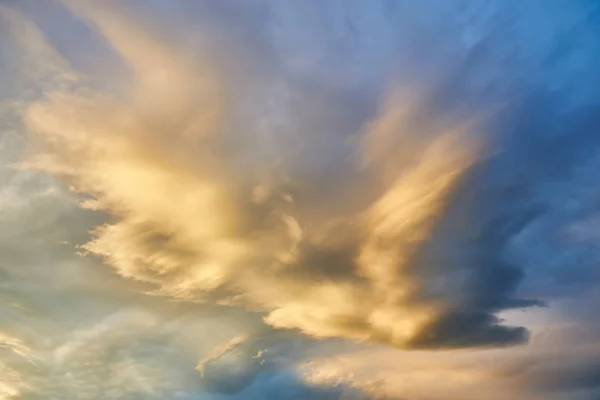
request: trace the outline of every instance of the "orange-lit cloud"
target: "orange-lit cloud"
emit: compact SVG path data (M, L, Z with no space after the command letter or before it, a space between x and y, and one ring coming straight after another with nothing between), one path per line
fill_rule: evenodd
M352 211L335 216L312 213L311 193L318 192L319 183L297 177L294 170L269 171L259 162L250 165L238 162L251 150L230 146L241 136L228 133L227 109L232 108L226 87L227 78L207 56L192 60L157 32L140 25L118 12L115 3L67 2L75 13L90 21L126 62L133 76L126 94L118 97L83 89L73 92L56 92L28 107L26 120L36 142L36 153L28 164L59 175L77 192L87 197L82 206L110 214L107 223L94 229L94 237L83 249L102 258L122 276L153 285L157 293L182 299L240 305L266 313L265 321L276 328L294 328L315 337L339 337L380 342L400 347L438 339L422 339L428 335L445 336L438 322L448 320L461 304L449 290L431 300L422 295L429 285L411 263L421 245L429 239L454 190L477 159L478 151L466 129L450 129L446 132L428 132L429 140L420 139L424 133L408 130L401 115L408 105L391 98L362 134L365 145L354 149L362 154L354 163L369 179L356 179L352 192L369 191L371 200ZM473 325L473 330L499 329L493 320ZM389 151L385 143L392 137L399 152ZM509 333L506 339L489 339L489 343L514 340ZM410 153L403 166L395 161Z
M588 37L585 1L562 4L554 23L546 19L553 4L531 5L515 13L518 2L469 2L469 6L440 0L401 4L387 1L337 2L171 0L146 2L111 0L22 0L0 4L0 286L0 400L39 398L244 400L263 399L586 400L597 397L599 370L596 274L598 150L595 117L585 121L569 101L584 98L597 69L578 51L551 44L549 25L572 39ZM549 36L544 46L528 41L542 24ZM483 124L481 116L498 109L498 101L509 107ZM550 307L525 309L539 302L520 299L523 295L545 300ZM507 15L522 23L523 32L508 23ZM597 39L590 39L586 49L597 48ZM523 103L510 103L523 92Z

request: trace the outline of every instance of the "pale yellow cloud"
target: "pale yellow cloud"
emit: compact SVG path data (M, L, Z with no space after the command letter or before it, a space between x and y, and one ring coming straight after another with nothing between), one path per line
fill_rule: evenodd
M477 150L463 129L450 129L446 132L414 132L404 125L403 111L411 108L392 98L362 134L368 144L357 149L364 153L366 181L357 177L353 192L370 191L373 201L354 212L335 217L310 212L311 200L299 205L303 192L318 193L318 183L295 180L294 170L264 174L265 165L236 162L253 149L227 145L237 140L228 130L227 112L232 96L225 96L228 76L211 63L211 57L191 58L156 30L130 19L115 2L67 2L75 13L90 21L128 64L134 80L123 84L130 92L120 98L102 93L55 92L29 107L26 120L37 150L28 165L57 174L75 191L87 198L82 205L109 214L108 222L94 230L94 237L83 249L102 258L122 276L153 285L153 292L181 299L241 305L266 314L265 321L276 328L292 328L317 337L340 337L381 342L400 347L409 345L455 305L451 294L434 302L420 299L424 279L410 268L413 257L432 232L455 187L478 157ZM398 152L385 144L391 137ZM395 160L405 158L402 166Z
M34 350L27 345L23 340L8 333L0 331L0 400L7 400L18 399L23 390L31 388L26 376L18 369L13 368L16 365L31 367L37 367L37 356Z
M498 349L475 349L438 352L424 351L408 351L379 347L356 348L333 355L316 356L300 367L301 375L311 385L327 387L334 385L351 385L374 399L473 400L489 399L494 400L514 399L519 400L562 400L594 397L596 384L592 378L598 369L597 358L598 354L597 335L589 332L590 328L562 321L554 314L552 320L543 322L536 326L532 340L527 348L518 347ZM525 317L533 321L546 318L550 311L537 309Z
M211 363L217 361L229 353L233 351L241 344L248 339L248 335L238 335L227 341L217 346L198 362L196 369L203 377L204 371L206 366Z

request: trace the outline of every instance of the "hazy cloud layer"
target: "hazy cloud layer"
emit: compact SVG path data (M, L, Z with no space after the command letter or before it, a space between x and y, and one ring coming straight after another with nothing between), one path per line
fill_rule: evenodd
M561 2L474 1L465 3L429 0L418 4L382 1L207 1L64 1L57 3L1 2L0 56L2 108L1 177L0 350L8 355L0 361L0 399L72 398L281 399L324 398L463 399L589 399L599 395L594 318L597 313L588 306L596 297L598 124L598 6L589 1Z

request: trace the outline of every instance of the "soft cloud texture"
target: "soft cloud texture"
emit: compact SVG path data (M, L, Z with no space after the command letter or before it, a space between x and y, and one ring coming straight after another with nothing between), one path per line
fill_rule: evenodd
M79 2L72 9L89 19L130 66L134 77L130 93L123 98L106 95L56 92L28 108L26 122L41 146L34 165L63 176L73 190L93 196L83 206L104 211L118 219L95 229L95 238L83 248L102 257L123 276L154 285L158 292L177 298L235 304L266 312L265 322L277 328L296 328L315 337L342 337L379 342L396 346L460 346L502 344L525 339L524 330L501 327L491 313L507 305L497 301L490 305L463 298L486 282L463 278L461 270L435 268L435 277L426 276L412 264L421 245L429 240L452 192L478 157L474 134L440 127L440 132L413 132L403 127L396 108L407 106L389 101L362 134L372 149L361 174L352 170L340 175L342 179L355 181L349 193L373 192L371 201L339 216L318 214L318 208L330 201L319 191L319 169L301 175L293 167L271 170L259 160L247 161L245 153L254 147L237 148L236 141L247 132L229 129L225 110L234 107L225 89L226 75L218 74L208 55L191 60L168 45L153 31L149 33L121 15L116 5ZM402 153L377 151L385 140L394 140ZM503 265L489 267L503 275ZM364 152L360 146L349 148L349 152ZM343 230L346 238L329 229ZM413 159L401 155L413 152Z
M594 312L583 306L595 299L597 144L596 135L598 41L592 33L598 16L591 2L453 2L429 0L418 4L378 1L127 2L87 0L56 3L2 3L2 69L15 79L2 79L2 207L1 251L2 351L0 398L103 398L258 399L262 398L523 399L589 399L598 395ZM532 330L530 345L506 349L488 348L527 342L528 327ZM518 318L520 310L547 303L552 310L532 309Z

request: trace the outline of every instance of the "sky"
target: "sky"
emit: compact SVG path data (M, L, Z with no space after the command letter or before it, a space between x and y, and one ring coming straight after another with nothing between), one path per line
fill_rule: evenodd
M593 0L59 0L0 0L0 400L305 400L600 400L600 271L600 3Z

